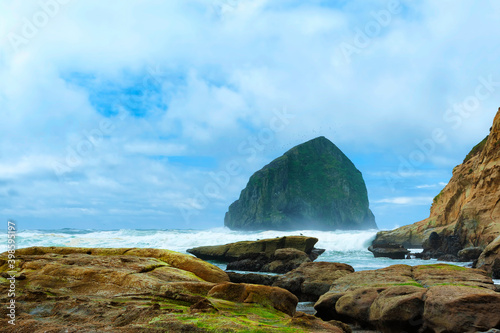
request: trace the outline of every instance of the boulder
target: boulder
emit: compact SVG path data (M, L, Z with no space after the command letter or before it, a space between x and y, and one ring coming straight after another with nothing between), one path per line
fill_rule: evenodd
M458 252L458 260L461 262L472 262L478 259L482 252L483 252L484 248L480 247L466 247L468 248L463 249Z
M493 328L500 327L500 294L488 289L446 285L430 287L426 294L425 304L423 316L424 328L436 332L475 332L479 330L486 330Z
M496 328L499 322L495 321L500 314L490 314L497 304L500 294L495 292L495 287L485 271L446 264L416 266L394 265L383 269L355 272L344 276L334 281L328 292L321 296L314 306L319 317L325 320L340 320L357 324L367 328L375 328L383 332L418 332L422 331L437 332L469 332L471 325L477 325L482 329ZM461 303L469 308L459 320L459 323L453 323L452 305ZM451 314L445 313L446 319L439 320L440 306ZM442 298L432 294L433 298L428 298L431 290L443 290L440 294ZM445 289L438 289L442 287L450 287L450 298L446 299ZM477 311L477 320L473 319L473 311ZM462 324L465 330L459 330Z
M227 282L214 287L208 292L208 296L234 302L245 303L257 303L271 306L277 310L285 313L291 316L295 314L297 303L298 305L298 300L296 296L284 289L275 287L247 284L238 284Z
M350 265L338 263L324 262L310 262L302 264L297 268L277 278L273 285L283 288L288 290L298 297L300 302L317 301L320 296L327 292L334 281L350 273L354 272L354 270Z
M389 333L410 332L415 330L415 324L421 320L424 309L424 296L427 290L425 288L409 285L400 285L387 288L378 294L369 309L369 322L374 326L385 332Z
M297 312L294 316L290 321L296 325L305 329L309 332L319 333L321 332L344 333L352 333L352 330L349 325L338 321L332 321L326 322L312 315L307 314L303 312Z
M476 267L480 269L486 270L492 277L496 279L500 279L500 235L495 240L488 245L481 254L477 262Z
M256 256L261 254L267 257L271 257L277 249L292 248L304 252L309 255L313 252L314 245L318 242L318 238L303 236L288 236L282 237L252 241L245 241L227 244L223 245L205 246L188 249L187 252L192 254L201 259L206 260L216 260L220 261L231 262L248 258L253 255Z
M306 262L311 262L310 257L305 252L291 248L277 249L274 254L269 257L262 253L256 255L252 254L242 256L240 260L228 263L227 270L254 271L277 273L285 273L294 269Z
M403 245L397 244L392 243L390 244L377 244L369 246L368 250L373 253L374 257L385 257L393 259L404 259L411 252L402 246Z
M285 273L296 268L301 264L305 262L309 262L317 258L325 250L319 249L315 249L314 246L318 240L317 238L302 236L288 236L284 237L254 241L248 241L232 243L218 246L206 246L186 250L202 259L211 260L228 261L227 270L253 271L257 271L279 273Z
M246 273L227 272L231 282L236 283L256 284L263 285L272 286L278 277L277 275L262 274Z
M225 226L237 230L301 230L305 229L336 230L343 229L347 230L376 229L375 218L369 208L367 190L361 173L341 150L325 137L318 137L293 148L258 171L251 176L246 187L242 190L239 199L230 205L224 219Z
M271 258L272 261L266 264L262 268L262 272L284 273L288 272L298 267L304 263L311 262L311 260L305 252L301 251L291 248L277 249L274 254Z

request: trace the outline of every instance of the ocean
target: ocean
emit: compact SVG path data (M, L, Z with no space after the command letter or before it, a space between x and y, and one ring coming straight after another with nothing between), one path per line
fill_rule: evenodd
M382 268L396 264L402 264L415 265L437 263L439 261L415 259L395 260L384 258L374 258L371 252L367 250L378 230L354 231L318 231L310 230L288 231L263 231L259 232L235 231L223 227L203 230L139 230L127 229L103 231L99 230L64 229L52 230L29 230L19 231L16 236L16 244L17 248L36 246L96 247L109 247L113 248L130 247L167 249L184 253L190 248L199 246L224 244L232 242L270 238L293 235L302 235L315 237L319 239L315 247L327 250L316 261L339 262L349 264L357 271ZM7 251L7 235L3 232L0 243L0 252ZM226 270L226 264L218 262L212 262L219 267ZM422 249L412 249L412 252L420 252ZM469 263L452 263L465 266Z

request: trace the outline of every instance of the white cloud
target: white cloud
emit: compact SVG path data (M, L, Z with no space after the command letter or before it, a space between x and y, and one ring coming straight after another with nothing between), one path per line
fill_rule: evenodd
M61 6L51 20L16 50L10 41L13 33L22 35L26 21L42 10L40 3L5 0L0 5L0 173L2 193L20 193L7 199L0 208L0 215L36 216L38 210L48 217L64 220L66 215L74 217L79 208L116 220L123 220L126 210L147 211L152 217L150 226L176 222L164 221L164 214L180 220L179 207L190 207L201 212L194 220L220 226L226 206L238 196L241 186L254 171L296 144L320 135L328 136L354 160L365 161L362 170L378 188L369 188L373 202L398 205L422 203L429 198L413 197L415 187L445 182L449 166L460 162L466 152L486 134L497 107L499 88L455 128L442 117L449 108L474 93L479 78L493 75L495 82L500 81L497 58L500 42L495 29L497 22L492 2L463 1L459 7L446 2L424 1L419 3L403 1L403 10L364 47L358 49L349 63L336 63L341 43L354 43L357 29L363 29L373 18L370 13L386 9L386 2L353 1L329 6L287 0L279 3L270 0L214 1L73 1ZM106 107L142 111L142 115L111 119L114 128L60 179L52 169L53 162L65 163L69 151L78 149L107 116ZM269 143L257 146L258 157L249 162L244 154L238 153L238 146L268 126L274 110L286 108L296 117ZM211 195L208 208L193 198L210 180L209 171L220 172L229 160L240 162L241 172L217 195ZM414 141L429 139L436 128L441 128L447 139L426 156L423 164L410 169L400 168L400 157L408 160L419 147ZM215 161L209 165L177 165L152 156L209 156ZM384 198L388 185L379 180L388 176L404 178L403 185L392 198ZM392 224L390 216L376 216L379 222ZM80 203L78 209L70 205L63 196ZM87 80L70 80L80 76L92 78Z
M373 203L379 204L380 203L390 204L403 205L430 205L431 202L432 204L432 197L396 197L392 198L387 198L373 201Z

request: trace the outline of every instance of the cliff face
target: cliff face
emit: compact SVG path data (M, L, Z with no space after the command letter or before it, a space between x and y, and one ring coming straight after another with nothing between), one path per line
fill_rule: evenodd
M319 137L293 148L252 175L246 187L241 193L240 198L230 206L224 221L225 225L232 229L262 230L319 229L324 230L347 229L362 229L377 228L373 214L369 209L367 190L360 171L354 165L334 144L324 137Z
M404 243L409 246L421 245L423 241L429 237L430 233L434 231L445 236L458 236L462 247L473 246L485 246L496 238L500 233L500 108L494 119L493 125L487 138L472 149L465 159L463 163L454 168L452 177L447 185L434 199L429 218L411 225L405 226L392 231L384 232L379 232L374 243L393 242Z

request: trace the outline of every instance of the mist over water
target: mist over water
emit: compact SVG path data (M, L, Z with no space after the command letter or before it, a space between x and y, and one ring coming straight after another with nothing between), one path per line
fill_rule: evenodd
M34 246L98 247L109 247L113 248L130 247L167 249L184 253L188 248L210 245L220 245L233 242L297 235L311 236L319 239L315 247L327 250L316 261L338 262L350 264L357 270L377 269L400 263L412 265L436 263L435 259L426 261L418 259L400 260L393 260L385 258L376 258L367 250L378 230L350 231L321 231L309 230L287 231L262 231L258 232L244 231L235 231L222 227L213 229L199 230L139 230L127 229L103 231L93 230L64 229L54 230L29 230L18 232L16 239L17 248L24 248ZM7 250L6 234L0 236L5 239L0 248L1 253ZM213 262L224 270L227 265Z

